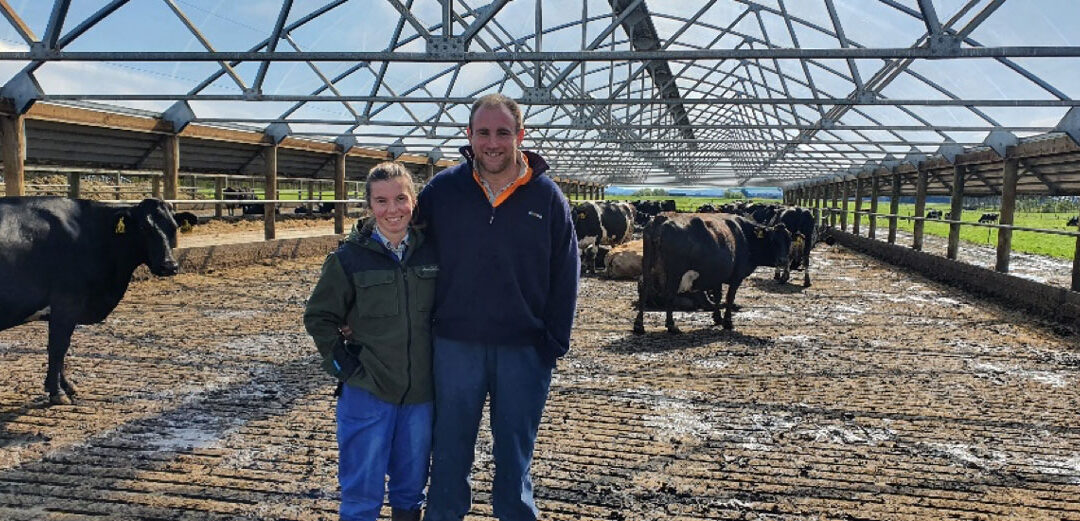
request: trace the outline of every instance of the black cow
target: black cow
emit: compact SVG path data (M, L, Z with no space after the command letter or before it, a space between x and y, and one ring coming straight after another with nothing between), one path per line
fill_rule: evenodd
M240 201L247 200L255 200L254 191L250 188L242 188L226 187L223 191L225 200L236 200ZM234 211L237 207L237 204L225 204L226 208L230 216L234 216Z
M741 282L759 266L787 266L792 237L784 225L764 226L743 217L723 214L662 214L651 221L645 230L643 241L643 272L639 290L639 306L633 329L635 334L644 334L643 317L645 305L655 295L659 295L666 306L666 328L671 333L679 333L673 319L673 309L678 294L702 291L716 295L713 305L713 321L727 329L733 329L731 315L735 308L735 294ZM723 305L726 313L720 318L722 284L728 284L728 289Z
M719 211L716 206L710 203L706 203L699 206L696 213L718 213Z
M942 219L942 210L932 209L928 210L925 217L928 219Z
M634 210L630 204L624 202L597 201L581 203L574 207L574 225L582 255L582 268L585 273L595 272L597 247L602 244L606 245L619 244L630 240L633 234Z
M676 201L672 199L660 201L660 207L662 212L677 212Z
M1066 226L1077 227L1075 226L1080 226L1080 216L1072 216L1067 222Z
M792 235L792 241L788 265L782 267L778 266L774 274L774 278L782 283L787 282L790 276L790 272L802 268L804 272L804 287L810 287L810 252L818 237L812 212L808 209L799 207L791 207L783 210L777 215L772 224L783 224Z
M0 331L33 320L49 320L48 365L45 387L51 404L67 403L60 389L70 398L76 395L75 386L65 377L64 362L76 324L95 324L105 319L123 297L136 267L146 263L154 275L175 276L179 267L172 254L176 241L177 226L170 205L156 199L147 199L136 205L117 205L55 197L0 197Z
M996 223L999 218L999 213L983 213L981 217L979 218L978 223Z
M194 213L188 212L176 212L174 215L174 219L178 226L180 231L186 233L191 231L194 226L198 224L198 218Z
M661 206L659 201L647 200L641 200L631 203L631 204L635 210L635 224L639 226L643 226L647 224L650 219L662 211Z

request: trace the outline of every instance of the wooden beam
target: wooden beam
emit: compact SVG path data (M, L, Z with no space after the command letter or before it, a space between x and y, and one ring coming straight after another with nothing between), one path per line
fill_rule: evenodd
M164 192L164 200L173 200L177 199L177 190L179 182L179 138L175 135L165 136L162 142L162 147L164 154L163 176Z
M4 170L5 190L6 196L25 196L25 161L26 149L24 116L16 115L0 116L0 132L2 132L2 151Z
M265 168L265 173L264 200L273 200L277 198L277 172L278 146L264 147L263 152ZM264 203L264 240L272 240L276 238L276 230L275 226L276 220L276 204L272 203Z
M1018 175L1018 159L1014 157L1007 157L1004 162L1003 171L1004 177L1003 181L1000 211L1000 225L1012 225L1014 221L1016 190ZM996 270L1003 273L1008 273L1010 261L1012 230L1008 228L998 228L998 237Z
M963 202L965 175L964 176L966 167L958 164L954 168L953 187L951 197L951 207L949 220L959 221L963 211ZM953 222L950 226L948 241L947 259L956 260L958 255L960 229L961 225Z
M897 215L899 211L899 206L901 194L901 174L895 173L891 176L892 180L892 192L890 198L890 208L889 212L891 215L888 220L889 224L888 239L888 244L895 244L896 240L898 221Z
M868 238L872 239L876 239L877 219L877 215L879 206L880 190L880 176L877 175L876 169L872 174L871 181L871 193L870 210L871 214L869 218Z
M925 209L927 193L928 177L928 173L925 169L919 168L917 176L916 185L915 212L915 217L920 218L925 217ZM923 238L925 222L920 219L914 220L913 235L913 243L912 248L917 251L922 251L923 245Z

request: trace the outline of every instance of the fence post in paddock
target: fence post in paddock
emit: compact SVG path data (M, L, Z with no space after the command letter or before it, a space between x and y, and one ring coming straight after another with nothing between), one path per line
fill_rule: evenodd
M1002 192L1000 208L1000 225L1012 225L1014 221L1016 189L1018 178L1018 159L1014 157L1006 157L1004 162ZM998 234L997 257L995 269L1003 273L1008 273L1010 260L1012 232L1012 228L998 228Z
M307 187L307 198L309 201L314 200L314 181L308 180L303 182ZM309 213L309 215L313 213L314 207L314 203L309 202L305 204ZM321 190L319 196L321 197Z
M965 167L962 165L955 165L954 170L953 183L951 199L951 208L949 216L949 220L954 221L960 221L962 216L963 206L963 199L965 176ZM958 256L959 242L961 226L959 223L951 223L948 240L947 258L951 260L956 260Z
M841 231L847 232L848 209L849 205L849 182L846 180L841 181L842 189L842 210L840 214L840 223Z
M345 191L345 152L342 151L335 154L334 198L337 200L342 200L346 199L347 195ZM344 233L344 228L346 207L345 203L335 203L334 220L334 230L336 234L340 234Z
M0 116L0 132L2 132L2 151L4 171L5 191L6 196L25 196L25 119L22 114L9 116Z
M855 200L854 209L855 209L852 233L855 235L859 235L860 231L862 203L862 197L863 181L861 177L857 177L855 180L855 192L854 196Z
M916 191L915 206L915 217L919 219L914 221L913 230L913 243L912 248L917 251L922 251L923 247L923 239L925 223L922 219L925 215L926 200L928 188L928 171L921 166L917 166L917 173Z
M1074 254L1074 261L1072 271L1072 275L1071 290L1074 291L1080 292L1080 235L1076 239L1076 244ZM1075 231L1080 232L1080 226L1077 226Z
M278 144L266 147L263 151L265 167L265 177L264 200L273 200L277 198L277 176ZM275 211L276 205L272 203L264 203L264 240L272 240L276 238L275 215Z
M215 178L215 199L219 201L224 198L225 179L219 176ZM223 213L223 206L220 202L215 205L215 217L222 217Z
M177 191L179 179L179 141L178 136L174 134L165 136L162 141L162 148L164 153L163 178L164 192L162 197L166 200L173 200L177 199Z
M871 172L871 189L870 212L868 227L868 238L872 239L876 239L877 219L877 215L879 207L880 187L880 176L877 175L878 170L876 169Z
M831 210L829 216L829 226L835 229L837 221L837 210L839 207L839 201L840 183L830 183L831 199Z
M81 185L81 174L78 172L69 172L67 176L68 178L68 197L72 199L77 199L80 197Z
M890 210L888 240L888 244L895 244L897 234L899 205L901 194L901 176L894 168L894 172L891 177L892 183L892 190L890 198Z

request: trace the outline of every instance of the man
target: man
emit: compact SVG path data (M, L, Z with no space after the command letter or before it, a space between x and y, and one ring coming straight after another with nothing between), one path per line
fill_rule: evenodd
M492 498L494 515L502 521L537 519L529 473L535 441L556 359L568 351L578 284L578 249L567 200L552 180L544 174L549 165L538 155L518 149L524 138L523 114L515 101L500 94L490 94L474 102L466 131L470 145L460 150L467 161L434 177L420 195L420 214L435 239L441 267L435 294L433 366L436 399L432 465L426 521L462 520L471 508L470 472L485 398L489 395L495 469Z

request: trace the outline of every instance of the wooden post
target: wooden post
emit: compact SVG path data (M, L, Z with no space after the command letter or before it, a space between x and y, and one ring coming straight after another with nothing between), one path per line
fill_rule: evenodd
M1010 225L1014 223L1016 188L1018 177L1018 159L1014 157L1006 157L1004 164L1002 192L1000 210L1000 225ZM996 270L1003 273L1008 273L1010 260L1012 232L1011 228L998 228L998 237Z
M2 150L4 170L5 192L6 196L25 196L25 120L23 115L0 116L0 132L2 132Z
M1076 239L1076 244L1074 254L1074 259L1072 273L1072 277L1071 290L1074 291L1080 292L1080 235ZM1077 226L1076 231L1080 231L1080 226Z
M845 232L847 231L848 212L849 202L848 203L849 196L849 182L845 180L841 181L842 189L842 204L840 216L840 229Z
M151 196L154 198L161 198L161 176L155 175L151 175Z
M115 184L114 193L114 198L117 200L121 200L122 198L121 186L122 180L121 172L117 171L114 180Z
M917 218L914 222L913 229L913 243L912 248L917 251L922 251L925 222L921 218L925 217L925 209L927 193L928 177L928 172L924 169L918 166L917 175L916 192L914 216Z
M78 199L80 196L81 186L81 174L78 172L68 172L68 182L69 188L68 193L68 197L72 199Z
M311 201L314 200L314 181L312 180L305 181L307 188L307 200ZM304 205L307 207L309 214L313 214L314 208L314 203L309 202Z
M264 200L273 200L277 198L277 145L273 145L265 148L263 152L265 165L265 175ZM276 238L275 217L276 204L272 203L264 203L264 240L272 240Z
M832 229L836 227L837 219L837 211L839 207L839 203L840 183L830 183L831 197L831 208L829 220L829 225Z
M345 191L345 154L340 152L335 155L334 197L338 200L342 200L346 199L347 195ZM344 233L344 227L346 207L345 203L335 203L334 228L336 234L340 234Z
M164 200L176 200L179 180L179 140L177 135L170 135L163 138L162 146L164 153L163 175L164 195Z
M965 167L961 165L954 166L953 187L951 198L951 208L949 218L952 221L960 221L962 216L963 204L964 179ZM959 239L961 225L957 223L951 223L948 241L947 259L956 260L958 255Z
M855 211L852 232L855 235L859 235L860 231L862 202L862 194L863 180L860 178L856 178L855 183L855 195L854 193L855 201L854 205Z
M868 236L871 240L876 238L876 234L880 192L880 176L877 175L877 169L871 175L871 191L870 210Z
M888 240L888 244L895 244L896 240L898 223L898 215L901 193L901 178L899 173L892 174L892 193L890 199L890 210Z
M225 178L219 176L215 178L215 199L219 201L223 199L224 197ZM223 217L223 206L220 202L215 205L215 217Z

